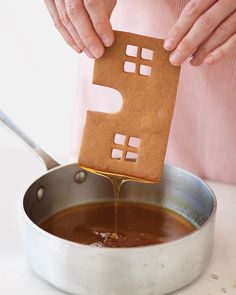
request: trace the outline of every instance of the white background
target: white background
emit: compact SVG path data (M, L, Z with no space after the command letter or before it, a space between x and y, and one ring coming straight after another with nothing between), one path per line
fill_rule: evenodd
M23 1L0 1L0 108L15 121L15 123L29 135L50 154L59 160L63 158L66 162L69 158L70 154L72 121L75 95L76 91L76 78L78 70L77 65L78 55L67 46L59 34L55 29L43 1L38 1L27 0ZM8 132L0 126L0 148L14 148L21 149L25 147L20 143Z

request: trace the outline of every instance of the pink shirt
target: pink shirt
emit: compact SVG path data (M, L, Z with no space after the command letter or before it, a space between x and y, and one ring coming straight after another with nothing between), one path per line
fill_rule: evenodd
M166 157L166 162L183 168L203 178L213 180L231 183L236 183L236 54L213 66L203 65L199 67L193 67L187 62L182 66L175 109L171 129ZM169 30L175 22L188 1L184 0L119 0L112 17L113 28L158 38L165 38ZM115 90L91 84L93 64L87 57L81 56L79 60L78 94L76 102L73 141L73 152L77 157L87 109L91 110L113 112L119 110L122 103L120 96Z

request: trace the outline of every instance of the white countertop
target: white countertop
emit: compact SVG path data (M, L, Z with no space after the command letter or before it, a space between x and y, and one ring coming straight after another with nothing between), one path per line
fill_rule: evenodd
M22 194L25 188L30 185L34 179L44 173L45 169L43 165L30 152L10 149L0 149L0 187L1 191L0 204L0 294L7 295L16 295L21 294L28 295L55 295L64 294L42 280L32 273L26 262L22 245L21 228L21 219L20 212L21 208ZM210 265L203 275L190 285L172 294L179 295L216 295L221 294L236 295L236 186L210 182L208 182L215 193L217 198L218 204L216 223L215 242L213 256Z

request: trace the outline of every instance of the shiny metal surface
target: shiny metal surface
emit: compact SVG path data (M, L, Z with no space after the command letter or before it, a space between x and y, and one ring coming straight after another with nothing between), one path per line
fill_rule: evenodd
M96 248L89 246L77 244L54 236L40 229L37 224L52 214L68 207L89 202L109 201L113 198L112 187L108 180L88 172L85 182L79 184L74 181L74 174L80 170L76 163L51 170L33 183L26 192L23 203L26 245L26 253L32 269L41 277L55 286L72 294L85 295L120 295L133 294L138 295L151 294L156 295L166 294L187 285L200 275L207 265L211 256L213 244L216 201L213 193L205 183L191 174L176 167L166 166L164 170L160 184L147 184L132 182L126 182L121 191L121 199L154 204L172 209L192 221L198 228L193 233L175 241L159 245L134 248L113 249L107 248ZM45 186L45 197L40 203L37 199L38 187Z
M43 161L47 168L48 169L50 169L59 166L59 163L57 162L50 156L44 151L41 148L38 144L37 144L30 138L17 126L15 124L4 112L0 110L0 122L3 126L7 128L17 136L27 147Z
M38 190L37 193L37 197L38 201L44 200L43 199L45 195L45 189L42 185Z
M81 169L82 170L77 171L75 174L74 179L77 183L81 183L84 182L87 176L87 172Z

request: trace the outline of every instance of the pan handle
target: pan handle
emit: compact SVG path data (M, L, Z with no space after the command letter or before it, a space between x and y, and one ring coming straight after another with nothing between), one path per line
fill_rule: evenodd
M57 162L45 152L41 149L39 145L38 145L32 140L21 130L15 125L16 124L9 119L6 114L4 114L0 109L0 123L2 123L4 127L7 127L11 131L29 147L44 163L48 170L60 165L58 162Z

